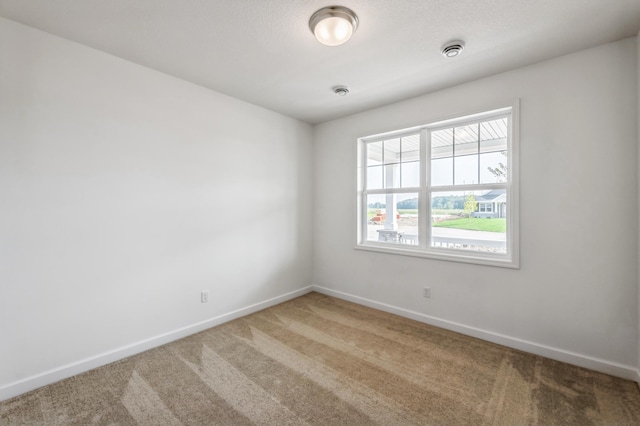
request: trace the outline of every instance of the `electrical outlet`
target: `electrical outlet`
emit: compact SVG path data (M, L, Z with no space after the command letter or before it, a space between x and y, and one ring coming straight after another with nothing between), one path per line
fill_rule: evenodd
M431 289L427 287L424 287L423 290L423 297L426 298L431 298Z
M202 291L201 294L201 303L205 303L208 302L209 298L209 291Z

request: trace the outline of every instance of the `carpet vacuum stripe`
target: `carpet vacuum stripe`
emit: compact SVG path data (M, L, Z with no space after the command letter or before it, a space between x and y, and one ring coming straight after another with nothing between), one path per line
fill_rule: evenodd
M0 403L0 426L83 425L350 425L581 425L640 425L640 393L636 383L494 344L317 293L311 293L131 357L36 390Z

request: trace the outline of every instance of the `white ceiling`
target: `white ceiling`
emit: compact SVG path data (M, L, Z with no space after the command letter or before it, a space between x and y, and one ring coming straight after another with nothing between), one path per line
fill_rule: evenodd
M11 19L266 108L312 123L318 123L586 48L637 35L640 28L640 0L344 0L338 1L314 0L0 0L0 16ZM350 7L359 15L360 26L351 40L343 46L327 47L317 42L308 28L308 19L318 8L334 4ZM439 54L442 44L453 39L465 40L466 48L460 57L447 60ZM345 97L337 97L330 88L337 85L347 85L352 93Z

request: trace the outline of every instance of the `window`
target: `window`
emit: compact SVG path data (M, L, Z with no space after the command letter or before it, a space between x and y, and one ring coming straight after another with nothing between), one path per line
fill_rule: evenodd
M478 202L478 212L493 212L493 203Z
M510 107L422 126L358 139L358 196L357 248L392 253L509 267L518 267L517 156L516 124L517 104Z

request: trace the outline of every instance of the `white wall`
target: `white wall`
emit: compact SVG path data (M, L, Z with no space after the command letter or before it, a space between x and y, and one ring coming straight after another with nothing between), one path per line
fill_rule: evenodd
M0 18L0 399L157 343L197 329L211 324L210 320L257 303L304 292L311 283L311 126L91 49ZM200 304L200 290L210 290L210 303Z
M527 350L628 377L635 377L638 347L637 287L638 235L638 195L636 178L638 169L636 39L627 39L431 94L319 125L315 128L314 145L315 169L314 282L324 291ZM509 104L518 97L521 101L520 142L521 164L521 269L515 270L354 250L355 238L355 142L359 137L430 122L458 114L471 113ZM421 297L422 286L432 287L432 300Z

